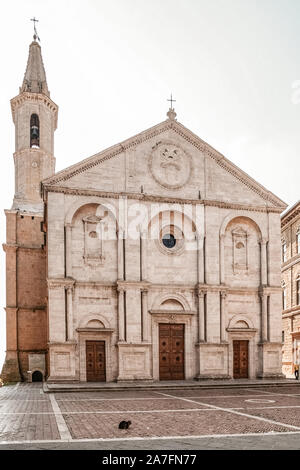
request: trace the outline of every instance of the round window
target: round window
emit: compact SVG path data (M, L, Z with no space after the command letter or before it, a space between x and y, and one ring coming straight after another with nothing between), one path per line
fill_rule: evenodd
M176 238L171 234L167 234L163 236L162 241L165 247L171 249L169 248L173 248L176 244Z

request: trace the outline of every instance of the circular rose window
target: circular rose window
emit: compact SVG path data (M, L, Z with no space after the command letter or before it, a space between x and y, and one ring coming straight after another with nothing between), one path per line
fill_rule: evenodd
M174 247L176 244L176 239L174 235L172 234L165 234L162 239L162 241L165 247L170 249Z
M174 255L175 254L181 254L184 249L184 237L182 231L177 226L173 225L167 225L162 228L160 232L159 237L156 242L159 249L166 254Z

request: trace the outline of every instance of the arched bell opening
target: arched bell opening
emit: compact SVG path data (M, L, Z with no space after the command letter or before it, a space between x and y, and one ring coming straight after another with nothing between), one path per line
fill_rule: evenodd
M39 142L39 131L40 129L39 118L37 114L33 114L31 115L30 124L30 147L33 148L38 148L40 147Z

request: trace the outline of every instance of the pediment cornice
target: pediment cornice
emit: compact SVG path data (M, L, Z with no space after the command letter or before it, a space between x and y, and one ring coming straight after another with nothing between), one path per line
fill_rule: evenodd
M213 159L219 166L232 175L248 188L260 196L265 202L265 206L275 206L283 211L287 206L283 201L273 194L240 169L220 153L180 123L178 121L167 119L167 120L120 143L82 161L58 173L42 182L43 185L46 190L50 186L60 185L65 181L118 155L125 151L153 138L171 129L189 143L202 152Z

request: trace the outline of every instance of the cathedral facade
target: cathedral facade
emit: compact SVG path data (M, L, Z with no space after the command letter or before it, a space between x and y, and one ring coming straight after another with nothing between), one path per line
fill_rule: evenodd
M6 379L34 380L37 374L50 382L86 382L182 380L216 378L280 377L282 348L280 264L281 237L280 232L280 215L286 204L250 177L179 122L174 109L170 107L166 121L55 174L53 146L58 107L50 98L39 44L34 40L30 46L27 68L19 95L11 101L13 117L16 128L16 151L14 155L16 186L13 208L7 211L7 240L4 246L7 263L7 353L2 375Z

